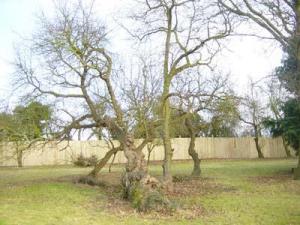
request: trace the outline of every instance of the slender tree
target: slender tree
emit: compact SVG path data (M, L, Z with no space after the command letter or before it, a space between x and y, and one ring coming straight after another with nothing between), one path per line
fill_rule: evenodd
M242 112L239 117L242 122L248 125L250 125L253 131L255 144L259 159L260 158L264 158L261 145L260 146L259 140L262 135L263 123L264 119L266 116L266 107L263 102L262 99L261 92L262 92L261 88L258 84L257 82L252 82L254 81L250 80L248 91L244 97L242 99L241 104L242 108Z
M283 110L283 106L288 97L288 93L285 90L277 77L273 77L268 83L268 87L266 91L268 96L268 107L273 115L271 117L264 119L267 121L273 120L278 121L282 120L284 115ZM281 136L283 144L287 157L291 157L291 153L286 138L283 137L285 136Z
M172 181L171 169L172 151L170 131L171 108L169 97L172 80L177 76L187 71L198 68L200 66L209 66L213 58L220 49L220 40L229 35L231 30L230 20L227 14L220 10L218 6L212 2L207 2L196 0L145 0L137 6L136 13L132 16L138 24L135 32L130 32L141 41L149 39L161 40L158 45L163 46L162 59L162 71L163 83L162 94L160 100L161 115L160 116L163 126L164 160L163 167L163 172L164 180L167 186L171 187L173 185L169 185Z

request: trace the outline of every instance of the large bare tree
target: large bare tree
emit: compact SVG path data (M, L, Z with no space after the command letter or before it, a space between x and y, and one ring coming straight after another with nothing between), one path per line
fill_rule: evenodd
M298 0L267 0L263 1L251 0L218 0L223 9L228 11L241 17L242 18L246 19L245 22L251 22L257 24L257 26L268 32L264 33L258 33L258 30L247 31L250 33L243 33L246 35L251 35L256 36L261 38L274 39L280 43L284 48L288 48L291 44L291 36L299 36L300 29L299 18L300 13L299 2Z
M129 31L137 38L142 41L149 39L155 41L158 49L162 49L161 56L161 63L163 82L162 94L160 99L161 117L163 128L164 157L163 170L164 180L167 185L172 181L171 169L172 151L170 136L170 118L171 114L169 97L171 85L173 79L186 71L199 68L201 66L210 66L213 57L217 54L220 49L220 40L229 35L231 30L230 19L228 15L221 10L215 2L196 0L146 0L139 1L136 7L136 12L132 17L137 23L135 32Z
M136 187L144 190L155 189L158 185L158 180L149 176L142 151L148 141L147 137L137 148L129 128L128 122L117 93L118 87L113 80L114 65L112 55L107 49L107 30L95 16L91 5L87 7L79 0L77 4L68 4L56 5L55 15L51 17L44 15L40 15L40 25L36 30L29 42L17 56L15 64L18 84L25 88L32 98L46 98L54 103L61 120L58 129L52 136L56 139L71 138L76 130L85 129L104 129L112 135L119 141L119 145L112 148L96 166L89 176L96 176L101 169L116 152L123 151L127 160L125 172L122 181L126 198L132 199Z
M242 19L245 23L257 25L256 29L248 30L242 34L245 35L249 35L264 39L272 39L279 43L286 54L285 58L291 57L296 60L296 69L294 75L281 77L281 81L286 84L287 90L291 86L296 87L291 90L299 98L300 94L299 89L300 83L299 79L300 69L300 0L266 0L262 1L252 0L218 0L220 5L224 10L236 15Z

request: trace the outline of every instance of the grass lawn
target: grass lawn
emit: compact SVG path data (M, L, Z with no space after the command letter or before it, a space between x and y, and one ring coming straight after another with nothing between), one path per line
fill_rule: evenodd
M167 215L156 213L138 213L126 202L121 199L120 189L117 185L122 167L118 166L113 167L113 173L109 174L106 169L101 175L107 185L110 181L112 186L95 187L72 183L72 177L85 174L90 170L86 168L64 167L36 167L20 169L14 168L0 168L0 225L26 225L61 224L65 225L106 224L220 224L262 224L271 225L280 224L284 225L293 224L300 225L300 181L292 180L291 168L296 165L296 160L283 160L215 161L202 161L202 177L198 179L187 179L192 167L192 162L177 162L173 164L173 174L176 174L176 181L174 187L174 191L170 196L178 205L178 210L171 215ZM161 166L153 164L150 168L151 173L159 176L161 172Z

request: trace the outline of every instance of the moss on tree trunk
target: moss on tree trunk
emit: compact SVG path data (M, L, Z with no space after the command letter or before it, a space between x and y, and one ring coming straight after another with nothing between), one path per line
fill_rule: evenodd
M165 78L164 85L164 89L161 101L162 107L162 117L161 115L163 122L163 135L164 153L163 172L164 184L166 189L171 190L172 190L173 185L172 184L171 163L172 161L173 151L171 143L170 132L170 116L171 112L170 107L170 103L168 97L169 91L169 87L171 82L170 78L166 77Z
M141 148L135 148L133 139L130 135L126 135L124 140L123 145L124 154L127 160L125 173L123 175L122 180L122 184L123 188L124 198L129 200L135 208L141 211L153 210L162 209L169 205L169 201L160 190L161 186L160 182L155 178L149 175L147 168L147 164L144 158L145 158Z

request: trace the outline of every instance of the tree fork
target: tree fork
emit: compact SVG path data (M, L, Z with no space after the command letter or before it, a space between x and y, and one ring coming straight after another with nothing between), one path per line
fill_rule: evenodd
M103 168L107 163L112 156L113 155L114 155L119 151L121 151L121 147L116 147L118 148L113 148L107 152L103 158L96 164L94 168L88 175L89 176L96 177Z

